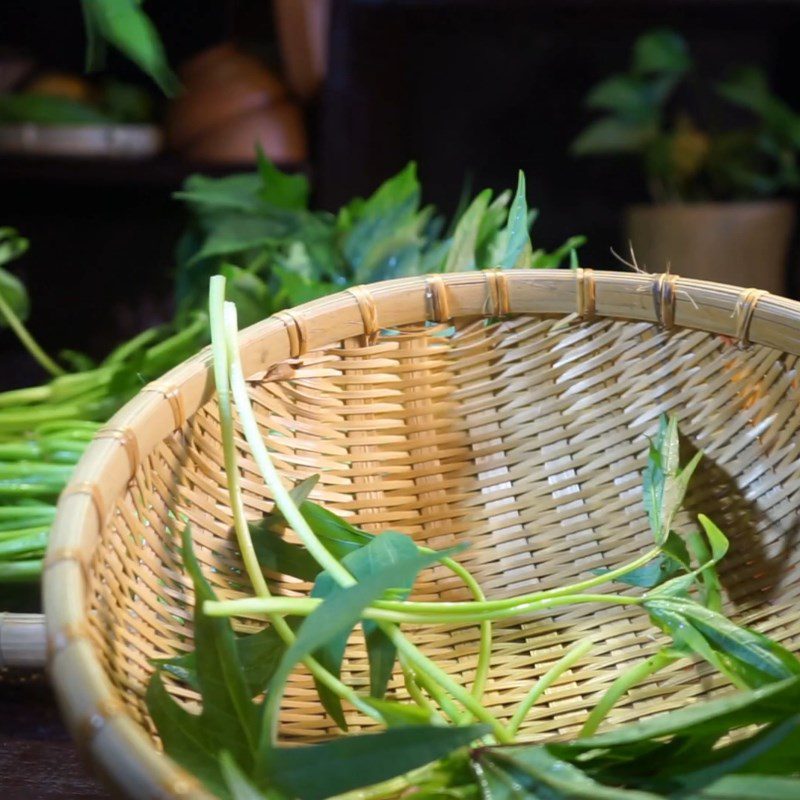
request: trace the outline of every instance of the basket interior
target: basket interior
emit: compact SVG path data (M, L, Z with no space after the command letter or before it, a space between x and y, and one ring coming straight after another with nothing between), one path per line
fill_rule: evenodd
M760 345L743 350L724 337L688 330L665 332L650 323L518 315L505 321L457 320L450 326L421 325L338 342L250 378L251 394L262 429L287 480L322 475L313 497L371 530L398 529L437 549L465 540L472 546L458 557L472 571L489 597L500 597L562 585L598 567L623 563L652 544L641 499L641 469L661 412L678 414L687 454L695 447L705 451L687 504L710 515L732 540L722 573L732 615L798 650L800 635L797 529L800 406L795 357ZM237 597L244 579L232 534L216 405L212 400L146 458L107 522L90 571L91 636L105 668L132 716L151 730L143 699L153 660L191 648L192 593L180 562L178 517L190 518L198 555L220 596ZM588 710L618 673L658 648L656 632L640 609L599 605L574 607L496 625L486 704L505 719L530 686L575 640L589 636L596 642L589 657L550 690L530 714L524 732L531 739L575 733ZM722 685L703 666L675 666L633 690L610 715L612 723L675 707ZM409 628L410 635L447 670L468 685L476 663L478 629L471 627ZM285 697L281 732L286 738L312 740L332 734L335 728L321 708L309 676L299 672ZM270 498L242 439L240 461L249 517L258 518L271 507ZM423 598L468 599L468 593L452 574L439 567L423 573L416 594ZM355 633L342 675L356 688L368 684L362 641ZM306 591L308 587L275 577L281 591ZM369 727L369 721L352 714L352 728ZM390 691L406 696L397 677Z

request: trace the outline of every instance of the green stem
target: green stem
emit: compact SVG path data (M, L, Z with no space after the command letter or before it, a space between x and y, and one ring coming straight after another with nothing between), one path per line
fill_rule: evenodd
M379 600L364 610L363 618L385 623L432 624L466 624L528 615L541 610L582 603L603 603L617 605L641 605L644 598L598 594L581 594L544 599L534 602L523 603L509 608L494 608L490 602L460 602L458 611L450 610L436 611L437 602L412 604L401 601ZM296 616L309 616L320 604L322 599L309 597L280 597L268 599L250 598L222 601L207 601L203 607L210 616L241 616L258 618L267 614L276 614ZM414 605L418 610L405 612L404 605ZM425 605L424 611L418 607Z
M336 582L345 587L354 585L356 581L317 538L292 499L279 476L264 442L252 409L236 341L237 332L236 309L234 304L226 301L224 310L227 340L230 344L228 350L232 391L240 422L254 459L278 507L287 523L292 528L316 562L333 577Z
M43 528L21 531L20 535L0 541L0 560L11 560L20 556L43 555L47 542L49 528Z
M55 516L55 508L50 506L42 505L35 505L13 506L7 505L5 506L0 506L0 521L11 519L20 519L46 517L52 520Z
M11 407L45 401L49 399L52 391L51 384L46 383L38 386L30 387L21 389L11 390L0 393L0 408Z
M485 601L482 605L486 610L493 609L499 610L516 606L525 603L532 603L547 599L580 594L587 589L612 581L646 564L662 551L657 546L633 561L601 575L555 589L541 591L499 600ZM404 603L404 610L425 613L434 609L452 611L456 613L471 604L467 602L409 602Z
M206 326L206 319L202 314L198 314L193 321L184 328L163 341L154 345L147 350L145 356L143 370L144 374L160 373L165 369L179 361L195 349L197 339Z
M508 726L511 734L515 736L528 713L535 703L550 686L565 672L569 669L590 650L593 644L592 640L584 639L574 644L534 685L531 690L515 712Z
M220 276L211 279L209 306L215 380L218 394L228 490L236 535L247 573L256 592L263 598L267 599L271 596L256 556L245 515L237 463L229 382L230 344L225 334L223 310L224 303L225 279ZM308 657L303 662L315 678L338 696L366 714L382 722L380 714L359 698L355 692L319 664L315 659ZM289 646L295 639L294 632L280 615L270 615L270 620L281 639Z
M606 691L600 700L589 715L579 735L581 737L587 737L594 733L618 700L634 686L649 676L676 660L676 657L668 654L663 650L659 650L657 653L619 676Z
M433 705L423 693L420 687L412 668L407 665L404 660L400 664L405 686L411 699L422 709L431 714L435 713L435 709Z
M397 626L387 623L379 623L379 626L396 647L399 654L405 658L409 664L413 666L416 672L429 676L474 716L478 720L489 725L494 735L500 743L511 743L513 738L499 721L468 691L454 680L435 663L419 651L400 631Z
M31 560L0 561L0 582L26 582L38 580L42 571L42 559L33 559Z
M36 428L35 433L38 436L45 437L53 435L57 433L60 437L64 437L74 439L78 441L91 441L94 436L101 426L101 423L96 422L83 419L66 419L42 423Z
M49 373L54 377L65 375L66 371L57 364L47 355L33 338L7 302L0 293L0 313L15 333L20 341L34 359Z
M164 333L164 326L157 326L145 330L115 348L103 361L102 366L115 366L123 363L139 350L148 346L156 339Z
M479 702L483 696L490 666L492 645L492 625L490 620L485 620L480 623L480 635L477 667L471 693ZM472 594L475 601L484 603L486 599L482 589L471 573L459 563L450 558L445 558L440 562L462 579ZM465 714L460 720L460 724L468 724L471 715Z
M453 723L457 723L461 715L458 708L442 690L437 683L424 673L417 673L404 656L398 658L403 672L412 675L416 684L425 688L430 697L437 703L444 713ZM426 710L430 709L430 704L422 704L421 707ZM420 692L420 696L424 699L424 695Z
M225 290L225 280L219 276L210 278L209 312L213 357L213 367L218 403L223 445L224 463L235 533L246 571L257 595L261 597L269 597L270 593L255 552L244 510L239 479L229 381L229 367L230 355L228 351L223 314Z
M248 444L265 481L272 492L275 502L288 524L296 533L314 559L342 587L354 586L356 582L352 575L332 556L315 535L286 490L272 462L253 413L241 364L237 343L237 325L235 304L225 302L226 340L229 344L228 355L230 362L231 385L237 410ZM395 645L400 654L419 671L432 678L455 699L467 708L479 719L488 723L500 741L509 741L504 728L497 721L474 697L420 652L394 625L379 621L379 627Z

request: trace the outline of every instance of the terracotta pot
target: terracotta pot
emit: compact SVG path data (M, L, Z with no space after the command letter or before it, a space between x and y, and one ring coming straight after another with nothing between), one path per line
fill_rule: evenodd
M246 112L269 107L284 100L287 91L257 58L237 50L231 44L222 44L201 53L182 66L180 72L185 91L171 102L166 118L167 143L174 149L184 149L196 140Z
M778 294L786 292L786 260L796 216L795 204L787 201L758 201L754 202L669 204L650 206L632 206L626 213L626 241L624 249L628 253L628 241L632 244L639 266L651 272L663 271L669 263L671 272L683 276L763 289Z
M197 162L216 163L222 162L235 163L251 162L255 159L256 145L260 144L269 159L279 164L293 164L304 161L307 157L306 137L301 113L293 103L281 102L272 106L242 113L209 130L204 131L201 136L193 140L183 152L186 157Z
M205 87L189 92L174 100L169 109L166 119L166 131L170 146L175 149L183 149L195 140L223 124L246 112L269 107L273 104L273 96L260 88L253 88L242 85Z

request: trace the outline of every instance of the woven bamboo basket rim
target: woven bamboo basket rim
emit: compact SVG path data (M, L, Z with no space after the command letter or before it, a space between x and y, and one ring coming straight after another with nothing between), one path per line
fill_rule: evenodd
M651 322L666 327L695 329L731 338L746 348L751 342L800 356L800 304L756 290L662 275L629 274L582 269L573 271L531 270L474 272L402 279L351 289L278 314L242 331L239 338L245 375L255 375L291 358L347 337L371 336L381 330L429 321L441 322L458 318L502 317L520 314L565 315ZM106 674L88 636L87 577L106 517L145 457L181 426L214 395L211 350L207 348L149 385L115 415L85 453L61 497L46 556L43 589L49 675L72 736L109 779L131 797L198 798L212 797L192 776L158 751L148 733L127 714L119 693Z

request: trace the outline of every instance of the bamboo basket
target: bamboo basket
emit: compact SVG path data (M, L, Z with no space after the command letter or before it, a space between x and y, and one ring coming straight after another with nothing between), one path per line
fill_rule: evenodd
M800 644L798 516L800 425L800 304L767 293L663 275L518 270L404 279L349 290L276 315L240 334L242 357L259 423L288 482L321 473L314 497L372 531L394 528L438 549L468 538L473 546L459 556L492 598L549 588L630 559L652 543L640 497L647 442L663 412L677 413L687 448L706 452L687 502L690 512L707 512L731 538L731 551L722 568L729 613L798 651ZM191 520L199 558L221 597L238 596L230 584L243 581L227 499L210 352L206 349L147 388L115 416L87 451L59 504L43 581L49 674L71 732L103 775L131 798L207 798L195 779L162 754L143 701L153 659L191 649L191 588L179 559L179 515ZM531 712L524 732L529 741L572 734L617 673L653 653L660 643L645 615L636 608L598 605L569 608L497 624L486 704L505 719L529 687L576 639L593 636L594 648ZM724 688L720 678L701 667L683 664L645 681L618 705L609 722L618 723L683 705ZM476 665L476 627L409 628L419 646L467 685ZM315 740L334 733L306 674L298 674L286 692L281 733L288 740ZM250 517L261 516L272 505L241 436L240 467ZM467 599L450 573L436 569L422 574L419 598ZM342 675L356 688L368 683L363 645L354 637ZM368 720L351 715L352 729L369 728ZM284 579L284 590L305 589Z

